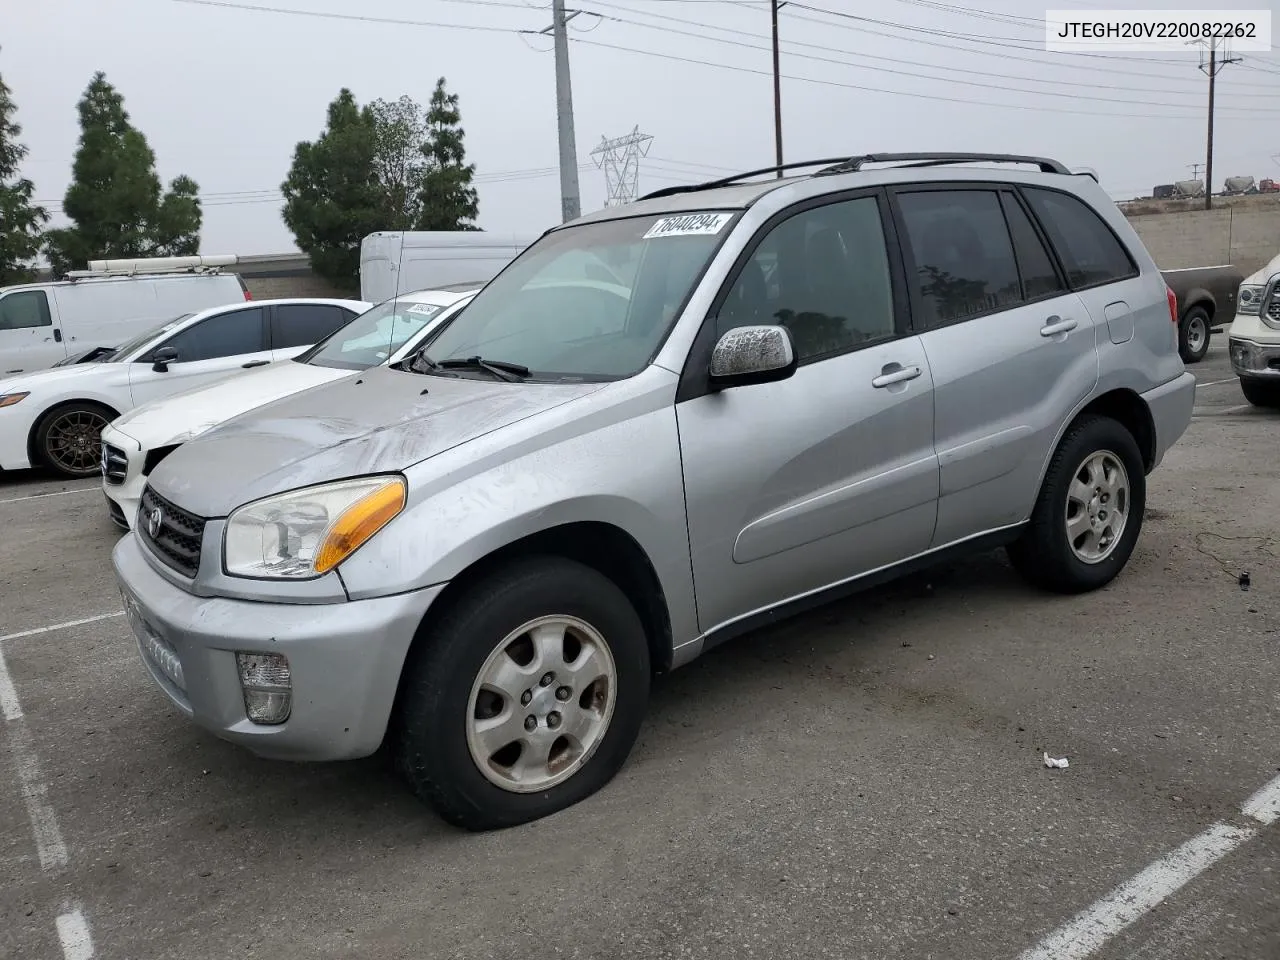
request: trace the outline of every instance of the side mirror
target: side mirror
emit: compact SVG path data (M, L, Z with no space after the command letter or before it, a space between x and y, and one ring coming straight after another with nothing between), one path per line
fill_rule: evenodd
M733 328L722 335L713 350L709 372L711 385L718 389L770 382L786 379L794 374L798 361L790 331L785 327L777 325L752 325Z
M177 360L179 355L177 349L172 347L161 347L155 351L152 355L153 364L152 369L156 372L163 373L168 371L168 364Z

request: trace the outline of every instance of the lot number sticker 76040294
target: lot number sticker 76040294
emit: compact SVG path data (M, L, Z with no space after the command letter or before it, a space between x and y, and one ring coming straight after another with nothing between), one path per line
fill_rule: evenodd
M662 218L655 222L643 236L643 239L677 236L710 235L718 234L733 217L733 213L714 213L708 212L687 214Z

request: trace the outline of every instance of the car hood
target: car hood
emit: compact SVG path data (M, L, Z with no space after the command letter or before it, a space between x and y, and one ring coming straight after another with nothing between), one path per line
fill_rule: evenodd
M263 405L354 373L350 370L325 367L285 360L252 371L240 372L186 392L139 406L113 421L112 427L136 440L146 449L186 441L227 420Z
M1244 279L1245 283L1265 285L1272 276L1280 272L1280 255L1277 255L1261 268ZM4 386L1 381L0 386Z
M56 389L68 383L73 383L80 380L91 380L102 375L106 363L88 363L71 365L11 375L0 379L0 394L41 391L45 389Z
M269 404L220 425L178 448L151 473L150 484L161 496L203 517L221 517L243 504L278 492L354 476L399 471L470 440L600 390L603 383L539 384L421 375L377 367Z

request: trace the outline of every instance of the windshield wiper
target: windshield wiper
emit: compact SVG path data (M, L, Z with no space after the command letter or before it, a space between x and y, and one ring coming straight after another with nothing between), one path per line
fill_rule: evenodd
M419 363L434 369L462 369L467 368L482 369L500 379L510 382L516 382L528 378L531 373L529 368L521 364L499 360L487 360L479 356L464 358L450 358L439 361L433 361L424 354L418 357Z

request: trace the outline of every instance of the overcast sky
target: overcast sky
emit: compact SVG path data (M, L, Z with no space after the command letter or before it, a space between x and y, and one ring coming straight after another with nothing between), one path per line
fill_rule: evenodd
M327 104L344 85L362 102L408 94L425 104L439 75L459 97L469 159L477 165L481 227L498 232L538 232L560 219L554 69L550 37L533 35L550 23L549 3L514 0L0 0L0 74L12 89L29 154L24 170L52 211L59 211L78 137L76 103L94 71L103 69L156 154L160 176L192 175L204 199L203 253L279 253L296 249L280 215L280 192L296 142L320 134ZM1191 163L1204 161L1206 88L1196 54L1050 54L1043 51L1043 5L1014 0L875 0L806 0L781 7L784 147L787 160L850 155L869 151L962 149L1039 154L1095 169L1115 198L1150 195L1152 185L1191 177ZM638 129L654 138L641 168L641 191L774 162L769 0L568 0L568 7L585 11L570 23L570 53L583 210L603 206L606 182L589 155L599 141ZM1219 73L1214 182L1231 175L1280 178L1280 52L1248 54ZM1167 8L1193 5L1132 0L1111 4L1058 0L1051 7ZM1276 0L1200 1L1198 8L1273 8Z

